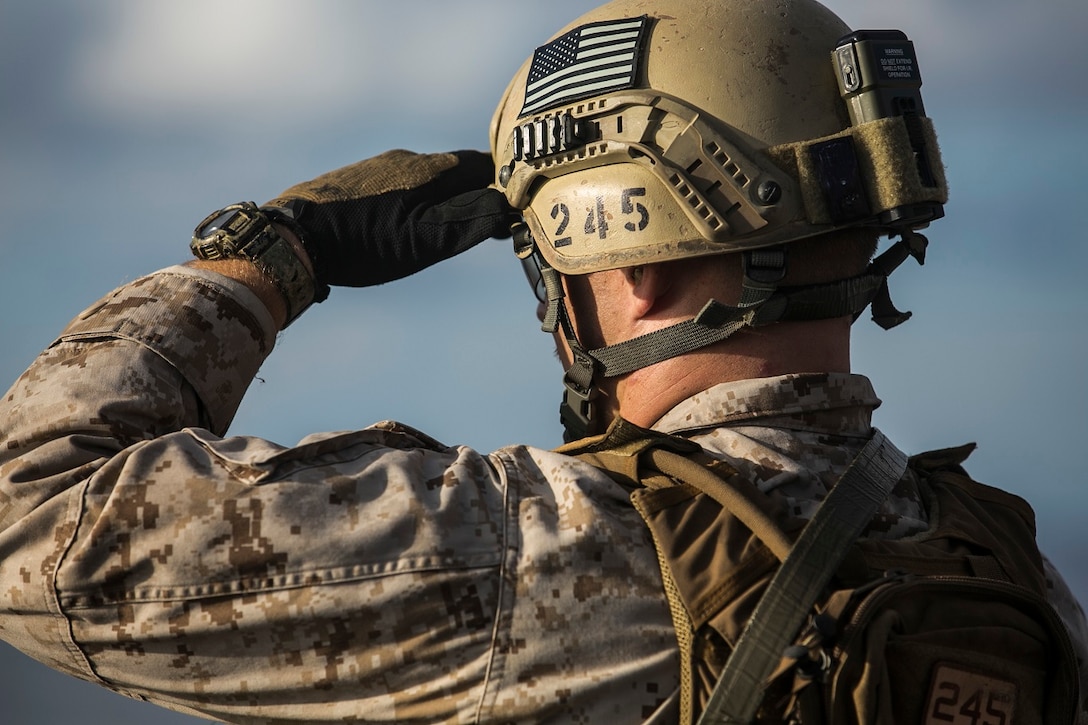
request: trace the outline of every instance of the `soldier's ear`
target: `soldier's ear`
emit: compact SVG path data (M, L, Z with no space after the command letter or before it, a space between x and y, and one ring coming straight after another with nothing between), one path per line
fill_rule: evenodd
M672 288L675 277L667 271L665 264L649 264L626 268L622 270L628 295L628 314L633 319L640 319L644 317L657 307L661 299L667 295Z

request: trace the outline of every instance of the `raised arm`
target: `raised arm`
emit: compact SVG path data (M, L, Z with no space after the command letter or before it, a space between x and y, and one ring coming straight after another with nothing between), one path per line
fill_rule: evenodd
M391 716L409 706L400 697L422 679L425 689L479 688L479 676L434 681L434 672L455 672L489 641L485 624L494 607L497 566L502 553L502 476L486 459L467 449L447 448L415 432L391 424L347 434L312 436L292 449L251 437L222 438L245 392L298 300L288 299L276 270L243 255L168 268L115 290L74 319L0 401L0 637L56 669L186 712L258 722L280 719L337 720L362 700ZM322 282L372 284L397 278L457 253L508 226L507 211L481 186L489 181L489 159L459 170L461 155L417 156L398 151L344 170L295 188L276 202L291 205L294 216L274 223L302 264ZM414 655L427 675L403 667L399 644L426 630L431 645ZM448 718L464 702L431 696L451 711L422 713L422 717ZM460 225L466 208L472 224Z

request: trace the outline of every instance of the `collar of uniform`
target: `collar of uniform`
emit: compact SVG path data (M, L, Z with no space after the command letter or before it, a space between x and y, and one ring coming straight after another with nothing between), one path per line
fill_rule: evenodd
M865 429L857 432L862 435L867 434L871 411L881 404L869 380L865 376L841 373L822 373L818 374L794 374L775 377L751 379L719 384L697 394L679 403L652 426L655 430L675 434L739 423L759 422L778 425L792 423L797 426L825 428L829 417L821 414L830 410L842 415L843 420L833 427L844 433L844 428L852 428L850 410L862 413Z

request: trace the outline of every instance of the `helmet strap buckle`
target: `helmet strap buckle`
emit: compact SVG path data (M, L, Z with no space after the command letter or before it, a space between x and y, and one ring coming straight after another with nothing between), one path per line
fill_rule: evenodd
M771 247L747 250L742 253L744 279L745 287L761 288L770 287L775 288L785 279L787 267L787 249L785 245L778 245Z
M596 364L582 349L574 351L575 362L564 374L564 396L560 406L560 419L564 429L564 441L569 442L583 438L591 434L597 417L594 401L597 391L593 383Z

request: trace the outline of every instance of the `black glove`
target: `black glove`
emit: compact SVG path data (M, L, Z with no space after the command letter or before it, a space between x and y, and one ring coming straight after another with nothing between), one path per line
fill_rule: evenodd
M356 287L380 284L405 277L467 250L489 237L508 237L516 215L501 192L487 187L494 179L494 164L489 154L473 151L423 155L397 149L331 172L292 187L266 205L292 210L320 283Z

